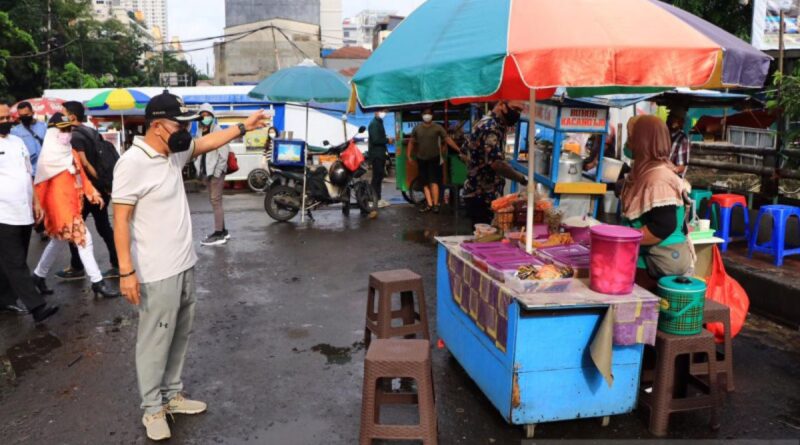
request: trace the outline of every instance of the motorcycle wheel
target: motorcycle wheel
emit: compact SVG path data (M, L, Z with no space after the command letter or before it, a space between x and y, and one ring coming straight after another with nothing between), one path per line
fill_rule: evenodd
M373 212L377 212L378 208L378 202L377 195L370 185L367 182L363 181L358 184L356 191L356 199L359 207L363 214L370 214Z
M251 191L256 192L265 192L269 184L269 173L265 170L260 168L256 168L249 173L247 179L247 184Z
M420 178L415 178L412 182L410 187L408 191L403 191L402 194L403 198L409 203L418 206L422 204L425 200L425 197L423 187Z
M268 215L275 220L281 222L285 222L290 220L296 216L299 212L299 208L292 208L279 204L275 199L282 196L295 198L299 202L302 198L300 192L293 188L285 185L276 185L268 190L265 197L264 206Z

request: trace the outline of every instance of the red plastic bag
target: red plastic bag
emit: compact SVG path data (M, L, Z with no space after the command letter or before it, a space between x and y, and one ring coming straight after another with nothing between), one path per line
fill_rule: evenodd
M356 145L354 141L351 141L348 147L341 153L340 157L345 167L351 172L355 172L364 161L366 159Z
M730 308L731 338L735 337L739 333L742 328L749 309L749 299L745 291L738 282L726 273L723 261L718 246L713 246L713 262L711 275L708 279L707 284L706 299L713 300ZM724 339L724 326L720 323L708 323L706 328L715 335L716 343L722 343Z
M239 169L238 160L236 156L233 152L234 151L229 151L228 155L226 173L228 174L232 174L238 171Z

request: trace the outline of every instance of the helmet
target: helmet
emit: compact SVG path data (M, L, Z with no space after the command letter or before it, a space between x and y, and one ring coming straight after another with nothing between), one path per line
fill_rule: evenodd
M329 179L334 185L341 186L345 185L348 179L348 172L344 165L341 161L337 161L331 165L329 173Z

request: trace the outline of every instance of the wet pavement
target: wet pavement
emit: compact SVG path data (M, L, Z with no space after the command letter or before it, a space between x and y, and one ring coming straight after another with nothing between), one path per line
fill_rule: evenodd
M263 196L246 193L226 195L227 226L234 238L224 247L198 247L199 260L196 273L199 304L184 376L187 393L209 402L209 412L198 416L175 416L172 444L356 444L360 412L363 360L363 329L368 273L379 269L410 268L424 276L430 319L435 321L435 236L469 232L469 223L449 215L419 215L412 207L398 204L382 211L378 219L346 218L335 208L315 212L315 223L274 224L263 211ZM136 310L122 299L107 301L94 300L85 282L59 282L49 279L57 294L49 298L63 308L50 323L36 329L27 317L0 316L0 444L145 444L133 358L136 328ZM736 392L726 396L720 430L708 429L708 415L702 412L674 415L671 427L673 438L800 438L800 333L752 315L743 333L734 340ZM507 424L446 350L433 349L433 361L441 444L520 444L522 429ZM649 438L643 412L613 417L607 428L597 418L538 425L537 438L606 439ZM190 195L196 241L211 231L213 216L204 194ZM95 245L102 267L108 267L104 245ZM31 259L37 258L43 245L34 239ZM387 414L405 419L409 413L394 410ZM57 265L67 265L66 254Z

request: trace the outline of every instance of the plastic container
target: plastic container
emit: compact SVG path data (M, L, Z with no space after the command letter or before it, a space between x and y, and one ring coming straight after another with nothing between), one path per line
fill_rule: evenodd
M587 276L590 269L591 261L590 254L591 252L589 248L580 244L573 244L569 245L556 246L538 249L542 256L549 258L559 263L572 267L576 272L579 277Z
M563 221L562 226L571 236L574 241L581 244L588 245L590 244L591 238L590 228L596 225L600 225L600 222L590 217L569 217Z
M472 261L476 268L485 272L488 272L488 263L491 262L510 261L517 260L528 260L532 257L517 249L507 249L509 250L492 251L478 252L473 255Z
M518 278L515 271L505 272L505 277L504 284L510 289L518 293L536 293L540 292L549 293L555 293L568 292L575 281L574 278L563 278L551 280L522 280Z
M695 278L676 276L662 277L658 282L658 294L661 298L658 325L658 329L669 334L680 335L694 335L700 333L702 329L706 284L702 281Z
M515 250L517 249L508 243L502 242L489 242L485 243L465 242L460 246L464 255L468 261L472 261L474 254L481 252L494 251L502 251Z
M603 294L618 295L629 294L633 290L640 243L643 235L640 231L627 227L607 225L599 225L591 228L590 280L590 289Z
M511 272L515 272L520 266L531 265L545 265L542 261L535 257L529 255L526 259L502 260L497 260L489 261L486 263L488 267L488 274L493 278L501 282L505 281L505 274Z
M612 158L604 157L603 162L603 167L602 182L614 184L619 179L619 175L621 171L624 164L622 161Z

